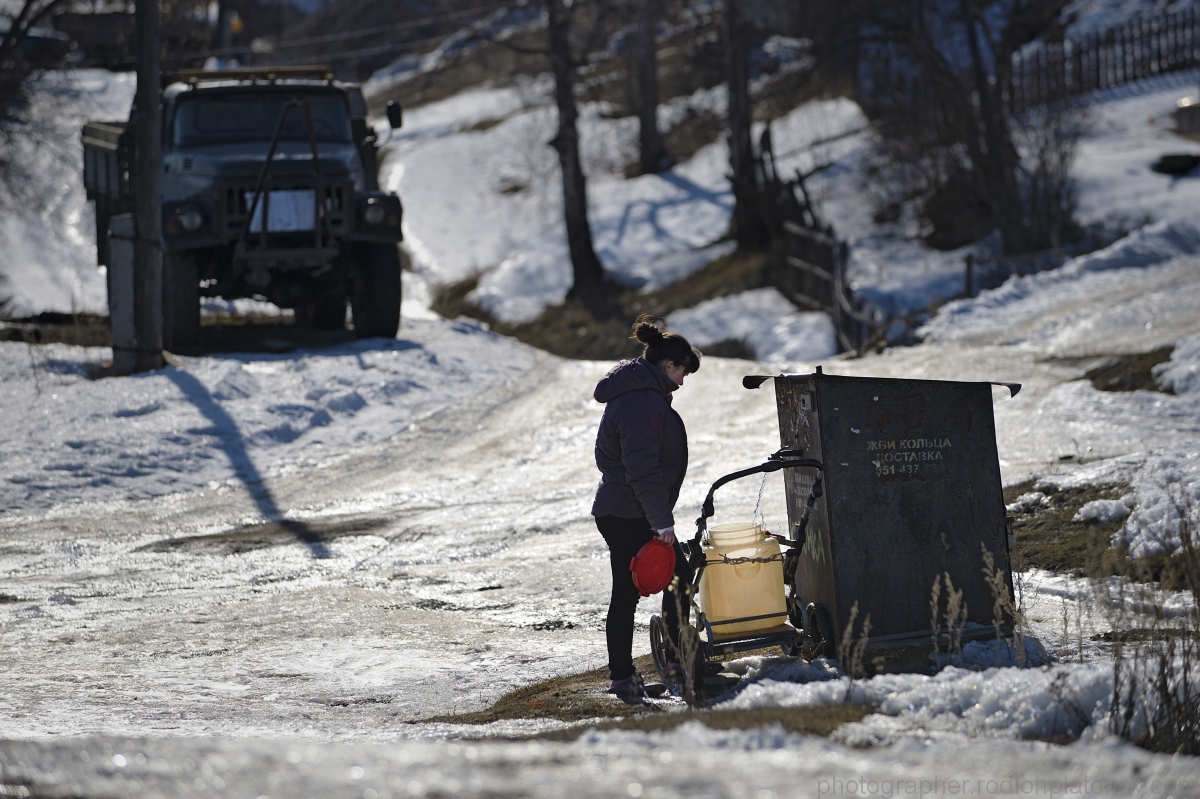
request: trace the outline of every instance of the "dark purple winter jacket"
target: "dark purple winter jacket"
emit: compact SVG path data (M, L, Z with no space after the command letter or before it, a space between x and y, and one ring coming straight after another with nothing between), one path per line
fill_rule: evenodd
M671 395L678 387L661 369L642 358L618 363L597 385L593 397L606 405L597 436L594 456L602 477L591 512L596 517L611 515L626 518L646 518L655 530L675 525L672 514L687 468L688 453L686 432L682 419L671 407Z

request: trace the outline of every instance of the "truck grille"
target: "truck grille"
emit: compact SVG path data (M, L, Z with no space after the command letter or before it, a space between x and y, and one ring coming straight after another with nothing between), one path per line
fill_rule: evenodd
M255 185L243 186L225 187L222 210L226 221L226 228L229 233L240 233L245 229L249 212L249 205L255 189ZM347 230L348 213L348 200L353 197L353 187L349 185L328 185L324 187L327 208L332 228L335 233ZM272 184L272 190L314 190L310 182L285 185Z

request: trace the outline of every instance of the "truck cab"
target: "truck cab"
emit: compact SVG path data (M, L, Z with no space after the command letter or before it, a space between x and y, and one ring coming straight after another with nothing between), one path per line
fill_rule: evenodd
M340 83L319 67L181 73L162 90L162 196L164 336L167 347L192 344L199 333L199 303L202 296L255 297L295 311L297 323L319 328L342 328L349 303L358 336L395 336L399 323L402 206L397 196L378 189L377 140L367 123L365 103L358 85ZM132 150L131 126L90 122L84 129L85 177L89 198L96 201L98 236L106 231L108 217L131 207L124 177ZM98 241L98 254L103 263L108 250Z

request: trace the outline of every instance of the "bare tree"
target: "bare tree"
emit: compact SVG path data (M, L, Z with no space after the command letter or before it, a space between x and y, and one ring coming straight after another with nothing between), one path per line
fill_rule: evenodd
M728 108L729 142L732 188L735 202L732 224L734 236L741 248L760 248L769 241L770 233L760 211L762 188L757 174L751 133L752 115L749 82L749 55L752 27L747 14L747 0L724 0L724 28L726 71L728 90Z
M654 173L663 168L666 160L666 153L657 123L657 109L659 104L657 50L656 37L660 8L660 0L637 0L637 27L635 43L636 100L639 122L640 170L642 174Z
M558 113L558 131L550 143L558 152L562 175L565 225L573 271L573 286L568 296L578 299L588 305L595 305L603 300L606 285L602 266L595 252L588 219L586 181L580 160L575 91L575 61L572 55L570 38L571 26L570 12L562 0L547 0L548 20L549 57L555 80L555 97Z
M36 48L31 46L30 33L63 4L65 0L23 0L15 11L0 9L0 24L4 31L0 40L0 183L10 196L18 195L29 177L26 170L27 162L18 141L25 140L36 142L40 128L30 111L37 81L43 71L61 65L62 55L51 48Z
M1060 245L1074 231L1071 163L1079 127L1059 114L1030 114L1018 119L1009 111L1007 94L1013 53L1037 35L1049 6L1028 0L861 0L850 4L868 50L869 76L861 92L869 113L881 121L882 149L898 171L927 184L914 188L913 195L928 191L966 171L974 183L976 196L986 204L1007 253L1025 252ZM1045 203L1054 198L1063 201L1052 209ZM1054 128L1040 131L1030 127L1048 124ZM1054 147L1048 146L1047 137L1058 137ZM1027 145L1022 153L1018 137Z

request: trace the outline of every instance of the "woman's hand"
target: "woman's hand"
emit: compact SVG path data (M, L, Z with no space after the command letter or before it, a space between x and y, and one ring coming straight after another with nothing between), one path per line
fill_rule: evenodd
M669 545L673 546L676 541L674 527L669 527L661 530L657 531L657 539Z

